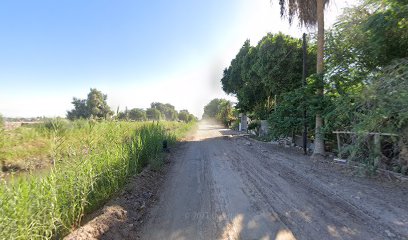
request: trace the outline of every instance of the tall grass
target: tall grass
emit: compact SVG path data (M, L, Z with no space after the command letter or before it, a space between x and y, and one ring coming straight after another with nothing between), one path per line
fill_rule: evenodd
M84 214L94 210L102 205L110 198L125 184L128 177L142 170L148 164L155 166L161 165L162 141L175 142L180 133L192 126L180 123L153 123L105 122L101 123L83 122L76 122L74 127L57 121L46 126L52 139L51 154L54 164L51 170L42 176L29 175L29 176L13 178L3 182L0 187L0 239L41 239L60 238L71 230L79 225Z

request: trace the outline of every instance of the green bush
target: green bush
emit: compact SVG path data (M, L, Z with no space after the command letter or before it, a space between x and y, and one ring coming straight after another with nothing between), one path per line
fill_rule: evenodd
M259 135L260 128L261 126L261 122L258 120L253 120L255 121L251 121L248 126L248 130L254 130L257 136L258 135Z
M233 121L231 127L230 128L234 130L239 130L240 118L236 119L238 120Z

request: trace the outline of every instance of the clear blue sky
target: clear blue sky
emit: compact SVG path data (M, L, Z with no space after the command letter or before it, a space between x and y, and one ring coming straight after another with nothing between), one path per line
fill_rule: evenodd
M95 87L108 94L108 102L112 108L121 107L147 107L151 101L170 102L179 109L186 108L197 115L201 114L203 105L213 97L224 97L219 85L220 75L246 38L250 38L254 44L268 31L274 32L281 31L294 35L300 35L301 31L296 26L291 28L279 18L277 2L271 5L269 0L216 0L198 1L176 0L171 1L159 0L155 1L119 0L25 0L1 0L0 6L0 113L6 116L63 116L69 108L73 96L84 98L91 87ZM337 15L337 6L328 15Z

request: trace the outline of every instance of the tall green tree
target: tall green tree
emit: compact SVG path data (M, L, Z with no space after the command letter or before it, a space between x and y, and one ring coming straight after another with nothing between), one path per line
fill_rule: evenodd
M210 118L215 119L216 119L221 122L226 126L229 126L232 120L234 120L233 109L232 102L229 101L225 99L216 99L218 98L211 100L204 108L203 118L206 119Z
M79 99L74 97L72 102L70 102L74 105L74 109L71 110L67 112L67 118L71 120L80 119L86 119L90 117L89 110L87 106L86 99Z
M325 80L328 84L326 86L326 97L330 98L330 104L326 107L324 115L326 122L326 132L341 129L351 130L359 121L360 116L362 111L364 104L361 104L360 96L379 78L390 65L394 66L394 62L408 57L408 22L406 18L408 14L408 1L384 0L364 0L360 5L345 9L334 25L326 34L326 43Z
M234 119L233 112L233 107L231 102L227 100L223 101L221 101L219 105L217 114L216 115L216 119L222 122L225 126L230 127L231 123Z
M107 103L107 95L102 93L102 92L94 88L91 88L87 98L86 104L89 112L90 116L96 118L102 118L106 119L112 115L113 113Z
M216 99L211 100L204 108L203 118L216 118L217 112L218 114L220 104L223 100L224 99L220 99L216 98Z
M221 81L223 89L226 93L235 95L238 100L237 108L239 108L241 112L252 112L255 106L266 99L267 92L261 80L261 78L255 70L254 66L259 57L258 52L258 47L251 47L249 40L246 40L242 47L236 56L231 62L230 66L224 70L224 73Z
M113 115L113 113L107 103L107 95L96 89L91 88L89 93L86 99L81 99L74 97L72 103L74 105L74 109L67 112L67 118L71 120L83 118L93 118L106 119Z
M301 40L281 33L275 34L269 33L258 42L257 46L250 46L249 41L246 41L236 56L231 62L231 65L225 69L221 81L223 89L226 93L235 95L238 100L237 108L242 112L251 113L256 118L267 119L276 104L275 99L279 100L282 94L293 90L301 86L302 70L302 47ZM308 61L309 73L314 73L313 69L315 61ZM315 56L314 49L310 47L310 55Z
M299 19L301 25L310 26L317 26L318 30L317 39L317 59L316 70L319 80L322 82L316 92L316 95L323 96L324 92L323 85L324 63L324 9L329 0L278 0L281 8L281 17L288 17L290 24L295 16ZM325 155L323 127L323 119L321 113L317 111L316 115L314 148L313 157L318 158Z
M366 71L367 72L386 66L396 59L408 57L408 21L406 16L408 16L408 0L365 0L358 6L346 9L340 17L335 25L327 34L328 42L327 48L329 56L328 60L344 68L344 62L352 67L349 67L360 72ZM334 66L326 66L330 68Z

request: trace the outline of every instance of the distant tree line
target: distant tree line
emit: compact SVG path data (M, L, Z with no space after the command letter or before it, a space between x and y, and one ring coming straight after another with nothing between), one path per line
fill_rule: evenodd
M190 122L198 119L186 110L177 111L174 106L168 103L164 104L159 102L152 102L150 108L145 109L135 108L128 110L127 108L122 112L118 109L115 115L106 102L107 100L107 95L96 89L92 88L86 99L79 99L74 97L72 103L75 108L67 112L67 118L71 120L80 119L112 119L132 121L160 121L158 120L174 121L181 120L179 121Z
M117 117L120 120L146 121L148 120L153 121L165 120L168 121L175 121L179 120L180 121L189 122L197 120L195 116L186 110L182 110L178 113L173 105L169 104L170 103L165 104L157 102L153 102L150 107L145 110L140 108L135 108L130 110L126 109L126 110L122 112L118 112Z

